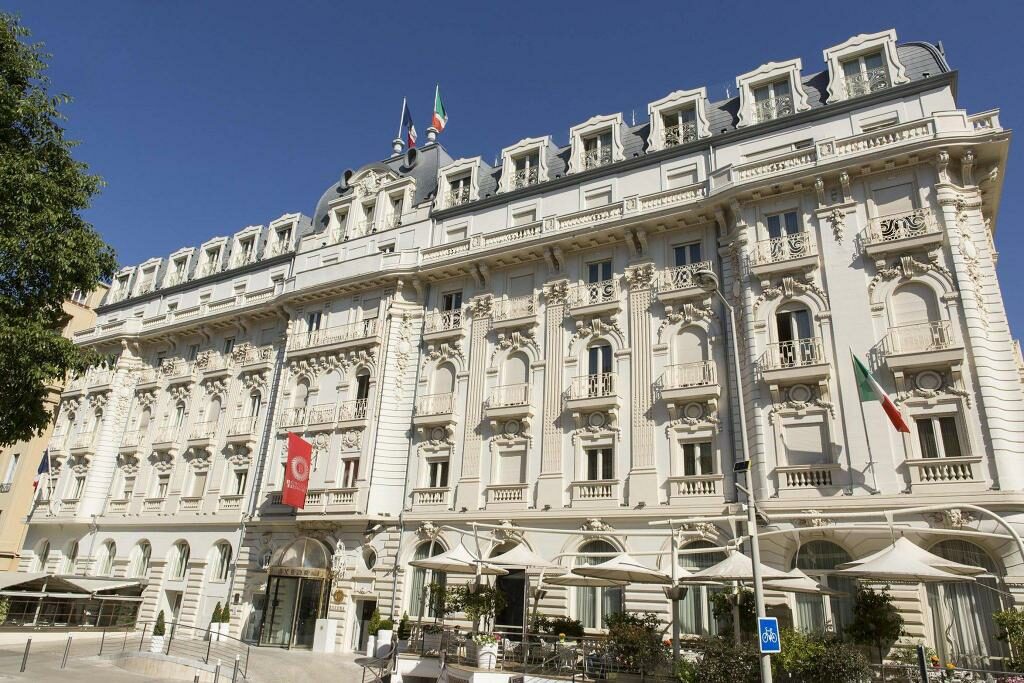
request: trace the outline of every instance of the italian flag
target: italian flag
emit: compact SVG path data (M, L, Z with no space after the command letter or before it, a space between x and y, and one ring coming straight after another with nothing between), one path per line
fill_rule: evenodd
M878 400L895 429L899 432L909 433L910 429L904 419L896 405L874 378L866 367L850 349L853 362L861 401Z
M437 131L439 133L443 131L446 125L448 118L439 90L439 84L435 88L435 96L434 109L432 121L432 125Z

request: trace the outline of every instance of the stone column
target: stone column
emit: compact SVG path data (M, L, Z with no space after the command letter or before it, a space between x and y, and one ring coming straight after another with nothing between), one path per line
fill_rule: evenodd
M569 284L568 280L562 279L545 284L543 292L545 297L544 344L545 373L542 416L541 467L536 495L536 507L543 507L546 503L556 508L563 504L565 488L562 467L562 455L563 435L559 420L562 409L563 341L563 327Z
M625 279L629 288L629 339L633 361L630 374L631 383L628 403L631 425L631 452L628 493L628 504L633 505L642 501L649 505L658 504L658 474L656 465L655 436L655 425L651 413L652 401L652 351L650 322L652 297L652 288L655 271L653 263L648 262L627 267L625 273Z
M487 356L487 335L490 329L490 317L492 306L492 295L480 295L470 300L468 308L471 318L469 337L469 382L464 422L462 471L455 501L455 508L463 506L473 509L479 508L480 460L482 444L481 423Z

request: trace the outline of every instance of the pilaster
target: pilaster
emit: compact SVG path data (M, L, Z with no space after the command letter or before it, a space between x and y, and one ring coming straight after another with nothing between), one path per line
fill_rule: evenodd
M488 294L475 297L470 300L468 309L471 315L469 353L469 376L471 380L468 387L464 429L462 471L456 497L456 506L465 505L473 510L479 507L480 462L482 445L481 422L485 383L483 379L485 375L487 359L487 335L490 328L490 315L492 307L492 297Z
M545 306L544 357L546 362L542 421L543 428L541 456L541 470L538 483L537 498L538 504L560 504L564 498L564 476L562 470L562 453L563 435L558 423L562 407L562 374L564 350L563 339L563 325L569 285L568 280L562 279L547 283L544 287Z
M633 361L630 373L631 382L629 399L631 423L631 453L628 494L628 503L642 502L653 504L658 502L658 474L656 466L655 429L652 413L652 351L650 323L653 281L655 274L654 263L647 262L628 267L625 272L625 279L629 287L629 336Z

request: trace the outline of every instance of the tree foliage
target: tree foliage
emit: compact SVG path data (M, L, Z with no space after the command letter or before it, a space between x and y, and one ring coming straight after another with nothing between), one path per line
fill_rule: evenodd
M80 370L97 358L60 336L67 318L62 305L76 289L88 293L103 279L109 279L117 268L114 253L82 215L103 181L70 154L76 143L64 137L60 107L71 100L65 95L50 96L45 72L48 57L40 43L27 43L30 33L13 14L0 13L0 376L4 376L5 390L0 393L0 446L39 434L51 420L45 401L49 384L71 371Z
M860 588L855 598L852 621L844 631L857 644L875 647L881 664L884 654L903 634L904 620L893 603L890 594L885 590L878 592L871 589Z

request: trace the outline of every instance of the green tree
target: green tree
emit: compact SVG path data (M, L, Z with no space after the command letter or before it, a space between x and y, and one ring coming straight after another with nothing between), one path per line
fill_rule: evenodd
M1011 658L1007 665L1010 670L1018 672L1024 670L1024 611L1019 609L1010 609L993 613L993 620L999 628L998 638L1007 642L1010 648Z
M153 629L152 636L163 636L165 633L165 620L164 611L160 609Z
M41 44L28 42L30 33L13 14L0 13L0 350L0 376L4 377L5 388L0 394L0 445L7 445L42 432L51 420L46 401L49 383L99 360L93 353L79 348L60 335L67 318L62 306L75 290L92 291L101 280L110 278L117 267L114 253L82 215L103 182L70 154L76 143L65 138L60 107L71 100L65 95L50 96L45 71L49 57Z
M855 598L852 621L844 631L855 643L876 648L879 664L881 664L885 653L903 634L904 620L892 602L892 598L886 590L879 592L869 589L860 588Z

